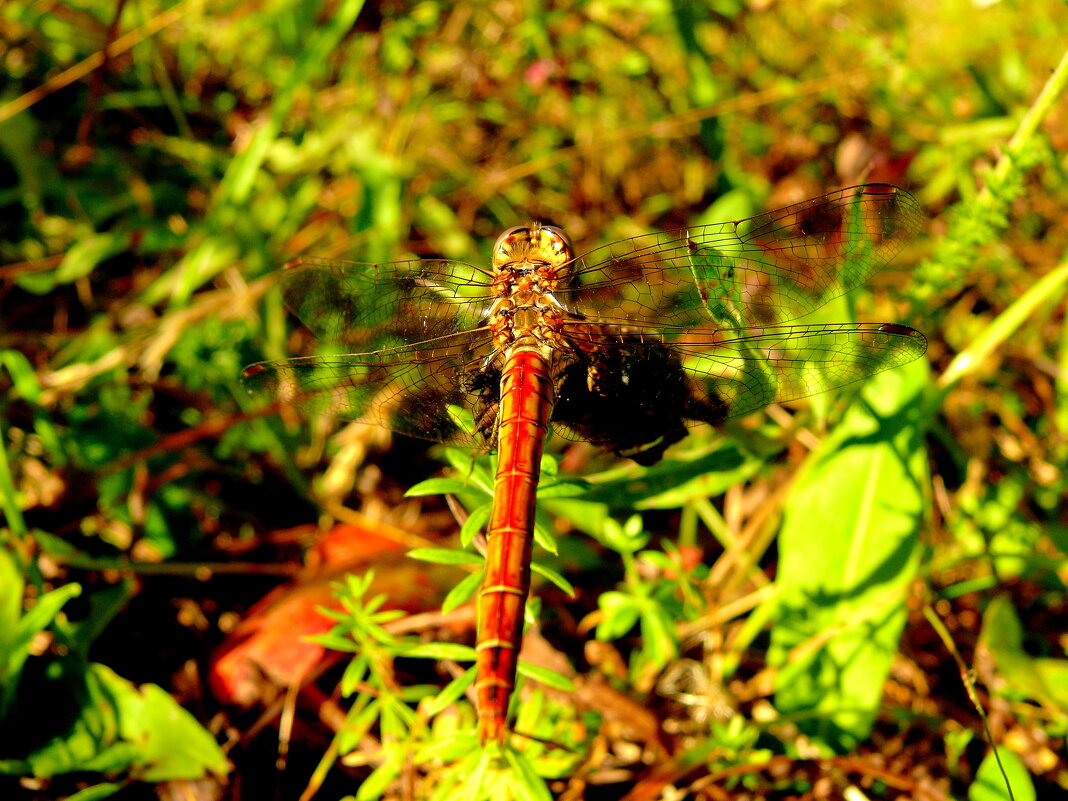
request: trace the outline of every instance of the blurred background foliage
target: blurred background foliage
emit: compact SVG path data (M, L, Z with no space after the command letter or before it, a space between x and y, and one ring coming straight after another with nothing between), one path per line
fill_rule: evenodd
M205 692L208 657L253 601L297 567L317 528L349 513L410 539L440 541L458 530L444 502L405 499L405 489L442 469L424 444L257 409L238 383L243 364L313 351L270 290L272 270L301 254L369 261L432 255L483 263L499 231L535 218L564 226L581 249L647 231L742 217L866 180L908 187L929 211L931 223L861 299L863 319L899 319L925 331L932 376L921 370L894 392L914 406L903 459L916 501L910 532L923 546L904 560L894 607L906 634L891 637L865 723L836 739L794 720L768 727L770 689L759 681L774 611L759 601L776 576L778 521L835 502L835 486L814 497L810 478L834 458L819 446L841 412L814 398L795 421L780 411L726 435L697 435L690 468L653 467L644 486L634 465L615 469L583 448L556 449L564 472L596 473L594 494L578 514L560 500L551 510L590 534L613 509L644 508L645 542L667 549L646 562L673 576L666 538L700 550L710 567L697 582L723 581L731 542L763 543L715 603L744 602L708 634L733 643L716 670L757 725L715 722L695 764L666 744L678 731L652 736L673 783L749 765L737 797L817 797L857 780L871 797L1007 798L947 646L976 666L994 740L1003 747L1018 799L1068 792L1064 668L1068 522L1068 332L1064 312L1068 210L1068 121L1063 97L1066 5L1054 2L669 2L518 3L83 0L62 2L8 0L0 9L0 433L0 495L4 517L0 761L15 793L148 793L146 782L197 782L204 798L257 790L256 780L303 788L309 772L272 773L278 739ZM672 578L657 588L632 560L639 547L621 534L578 546L563 537L557 568L591 587L555 625L572 657L647 699L655 672L680 653L683 590ZM612 674L575 627L619 581L613 640L640 621L637 673ZM550 753L532 755L553 793L576 793L603 765L549 764ZM642 761L616 754L603 796L617 798L650 779ZM319 758L328 727L311 716L292 738L293 760ZM352 792L382 757L351 760L323 795ZM822 763L808 738L875 761ZM422 761L424 796L461 781ZM806 658L779 632L770 638L772 662ZM400 797L384 771L361 797ZM691 797L727 798L713 781ZM790 503L785 489L800 470L800 494ZM780 766L765 776L752 763Z

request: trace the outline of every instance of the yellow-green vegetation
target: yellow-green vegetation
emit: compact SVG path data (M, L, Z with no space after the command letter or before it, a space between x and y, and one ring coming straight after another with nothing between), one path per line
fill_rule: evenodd
M0 798L147 797L158 782L177 798L197 780L204 798L507 799L1046 799L1068 794L1068 500L1068 102L1067 8L1062 2L679 0L548 2L7 0L0 12ZM563 226L581 251L624 236L741 218L861 182L891 182L914 193L930 219L887 270L804 321L893 320L920 329L931 342L926 357L866 383L691 434L650 468L554 439L543 466L531 625L512 714L516 731L501 750L479 748L472 699L470 597L477 585L476 537L487 519L492 459L257 403L240 384L244 364L316 352L317 345L285 312L271 274L302 255L369 262L438 256L483 265L499 232L535 219ZM288 596L337 597L329 624L291 630L329 647L301 692L257 662L247 677L248 710L222 702L217 650L253 603L289 574ZM317 531L342 521L422 549L412 561L366 544L347 580L299 566Z

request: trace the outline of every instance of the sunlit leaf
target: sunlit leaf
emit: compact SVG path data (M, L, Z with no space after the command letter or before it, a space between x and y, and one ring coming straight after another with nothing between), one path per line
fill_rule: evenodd
M534 665L520 659L517 670L520 674L546 685L565 692L574 692L575 688L574 684L570 679L554 670Z
M400 655L412 658L423 658L443 660L447 659L464 662L475 660L476 654L475 649L465 645L449 643L427 643L403 647L400 651Z
M482 581L483 574L482 570L466 576L451 589L442 603L442 612L447 613L455 609L474 595Z
M612 640L621 637L631 630L638 621L641 609L635 599L630 596L620 592L605 592L597 600L604 617L596 629L597 638L603 640Z
M460 550L432 548L420 548L411 550L407 553L408 557L422 561L448 565L479 565L485 560L477 554Z
M556 586L572 597L576 596L574 588L562 575L540 563L535 561L531 565L532 572L537 574L548 580Z
M925 508L921 488L926 482L926 464L922 445L923 421L916 418L927 372L922 365L882 374L863 393L872 411L856 403L792 488L779 541L782 557L777 574L779 598L769 660L777 665L776 704L783 713L807 715L802 726L836 748L848 748L868 735L906 616L907 589L919 566L918 535ZM806 649L803 644L826 633L831 635L826 642Z
M1018 755L1003 746L996 756L992 749L988 752L980 766L975 779L968 789L968 801L1036 801L1036 794L1032 777Z

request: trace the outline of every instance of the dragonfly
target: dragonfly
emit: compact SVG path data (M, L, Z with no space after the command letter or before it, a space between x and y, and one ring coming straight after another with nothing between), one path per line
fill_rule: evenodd
M244 379L252 393L306 409L377 424L404 435L497 452L493 505L487 528L484 576L479 593L475 691L481 742L504 742L528 595L536 494L543 451L550 430L565 439L589 441L646 466L657 461L694 426L719 424L769 406L838 388L921 357L927 340L915 329L896 323L806 323L801 318L860 285L895 257L922 224L922 211L914 196L889 184L868 184L845 189L746 219L646 234L613 242L578 256L563 229L537 222L505 231L495 243L489 268L446 259L421 259L372 264L303 258L278 273L285 306L336 353L257 363L245 368Z

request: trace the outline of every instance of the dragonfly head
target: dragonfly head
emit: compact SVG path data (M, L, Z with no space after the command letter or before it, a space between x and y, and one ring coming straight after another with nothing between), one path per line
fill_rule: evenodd
M574 250L570 239L560 227L533 223L526 226L514 227L503 232L495 243L493 251L493 266L495 271L513 269L550 270L555 281L562 278L574 259Z

